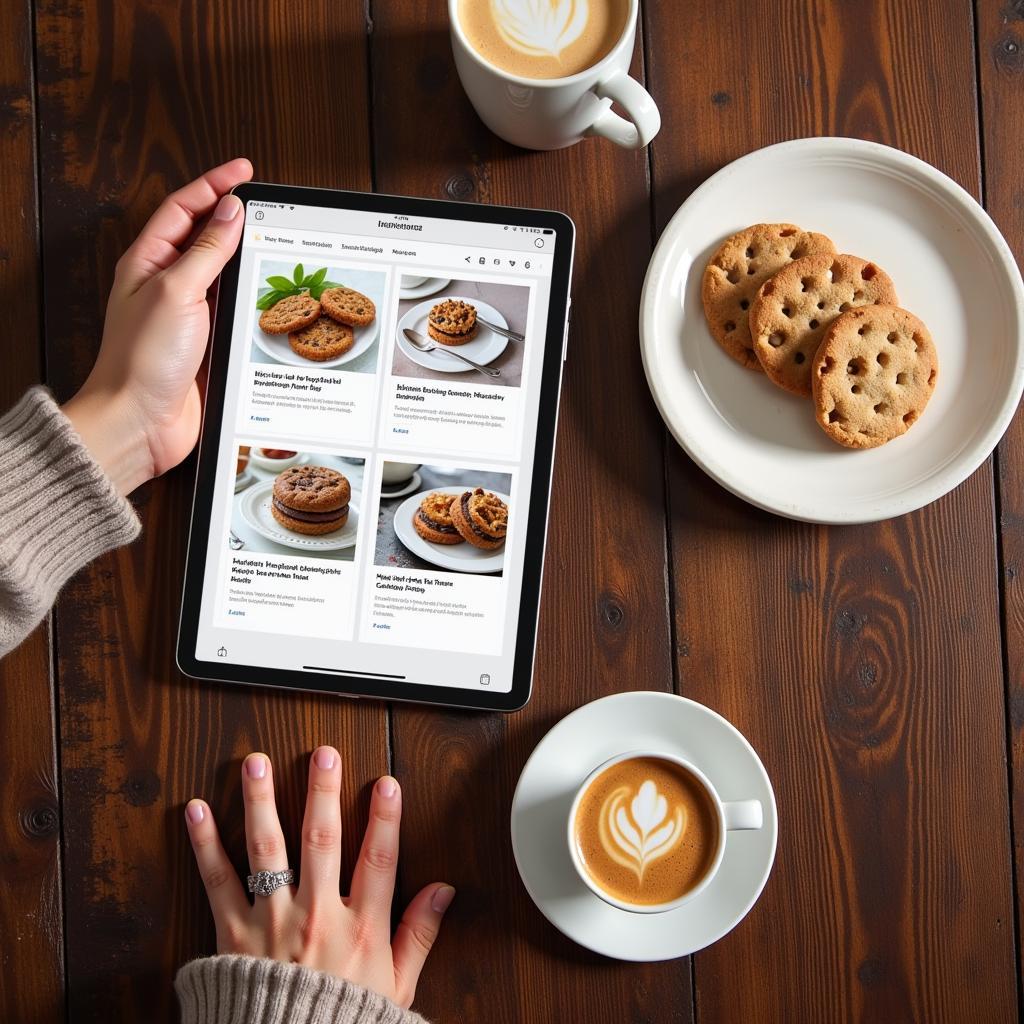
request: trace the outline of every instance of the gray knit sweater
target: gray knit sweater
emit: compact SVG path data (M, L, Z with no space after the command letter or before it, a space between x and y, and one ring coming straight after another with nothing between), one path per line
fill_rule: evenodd
M77 571L105 552L135 540L141 525L130 503L118 494L45 388L34 388L0 420L0 459L4 486L0 493L0 656L10 651L42 620L62 585ZM423 1024L424 1018L350 982L296 965L232 954L193 960L179 971L175 985L181 1004L183 1024Z

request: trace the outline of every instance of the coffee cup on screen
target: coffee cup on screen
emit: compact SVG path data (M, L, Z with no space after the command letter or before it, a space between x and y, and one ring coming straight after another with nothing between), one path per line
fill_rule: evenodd
M401 281L401 285L402 289L412 289L420 287L430 279L425 276L419 276L403 274Z
M660 129L660 115L652 97L628 72L634 45L640 0L449 0L450 29L455 62L462 85L479 116L494 133L515 145L540 150L563 148L590 136L602 136L626 148L644 148ZM618 103L628 116L622 117L611 110L612 102Z
M387 485L393 485L410 480L413 474L419 469L421 464L413 464L385 461L382 466L382 484Z
M723 802L707 777L693 764L673 754L641 750L619 754L595 768L578 789L568 817L568 842L571 861L584 883L602 900L622 910L637 913L658 913L672 910L695 898L711 883L722 863L729 831L761 829L764 809L758 800Z

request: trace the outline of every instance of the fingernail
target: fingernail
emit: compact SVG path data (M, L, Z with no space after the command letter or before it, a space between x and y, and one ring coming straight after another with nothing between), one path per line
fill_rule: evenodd
M261 779L265 777L267 768L266 759L261 755L256 754L248 757L246 761L246 771L249 777L255 779Z
M229 194L223 196L219 201L212 216L212 220L223 221L231 221L237 216L241 209L241 202L236 196Z
M330 747L321 747L315 752L314 759L318 768L325 771L330 770L334 767L335 761L335 753Z
M382 797L390 799L397 793L398 789L397 781L391 777L384 777L377 783L378 792Z
M194 825L203 821L204 817L204 810L201 802L197 800L191 800L186 807L186 816L189 822Z
M456 890L451 885L443 885L436 890L431 901L432 908L436 913L443 914L450 906L456 894Z

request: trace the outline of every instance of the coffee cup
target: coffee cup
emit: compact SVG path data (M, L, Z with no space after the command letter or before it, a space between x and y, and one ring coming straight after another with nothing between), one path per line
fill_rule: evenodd
M653 914L673 910L696 898L710 885L722 863L729 831L761 829L764 811L759 800L722 801L709 779L696 765L674 754L647 750L632 750L613 757L593 769L576 792L568 817L567 832L570 859L582 882L602 901L629 913Z
M541 150L564 148L591 136L603 137L631 150L645 147L660 130L660 114L652 97L628 72L634 46L640 0L561 0L541 17L541 6L529 0L449 0L450 30L455 63L463 88L483 122L498 136L520 147ZM625 111L626 118L611 111L613 101ZM563 65L568 74L556 74Z
M413 464L385 461L382 466L382 483L385 485L392 485L408 481L419 468L421 464Z
M411 289L418 288L430 279L425 276L407 275L403 275L401 281L401 288L406 289Z

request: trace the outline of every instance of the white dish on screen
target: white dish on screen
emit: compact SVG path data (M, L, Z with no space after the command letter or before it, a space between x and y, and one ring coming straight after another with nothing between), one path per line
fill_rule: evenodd
M394 485L382 484L380 497L385 500L393 500L411 493L419 489L422 484L422 478L419 472L415 471L409 479L403 483L400 482Z
M443 569L467 573L488 573L502 571L505 545L495 551L482 550L466 542L452 545L434 544L421 537L413 527L413 518L421 502L427 495L443 491L461 493L468 488L454 482L451 487L438 487L423 491L409 497L395 510L394 527L397 538L411 553L424 560ZM509 495L487 489L508 504Z
M341 355L329 360L319 361L304 358L293 351L290 346L287 334L273 335L265 333L256 323L253 332L254 344L262 351L277 363L301 367L307 370L321 368L333 368L341 366L359 357L371 347L377 338L379 327L379 316L373 322L365 326L353 326L354 340L353 347ZM264 294L270 289L260 289L260 295Z
M921 508L956 487L986 460L1010 422L1024 389L1024 286L1010 250L990 218L967 192L938 170L912 156L879 144L840 138L815 138L783 143L749 154L715 173L680 207L661 237L648 270L640 307L641 348L649 386L664 420L680 445L718 483L753 505L793 519L834 524L878 521ZM922 318L932 333L939 357L938 386L919 420L907 434L874 450L853 451L833 443L816 424L808 401L791 396L729 358L712 339L703 314L700 281L709 258L728 235L757 222L789 222L830 235L839 250L877 262L893 279L901 305Z
M544 916L568 938L599 954L621 960L639 962L660 961L688 955L722 938L748 914L765 886L774 861L779 827L773 787L760 759L744 736L726 719L697 702L663 692L638 691L615 694L583 706L558 722L537 745L523 769L513 800L510 826L515 861L526 890ZM729 831L720 868L705 889L681 907L659 913L634 913L612 906L590 891L574 868L566 840L567 821L576 792L592 769L627 749L649 749L674 754L695 764L707 777L723 800L759 799L763 810L763 827L754 831Z
M258 467L266 471L279 472L299 463L303 457L303 453L299 452L289 458L279 459L269 458L260 454L261 448L253 447L250 454L250 461ZM277 449L281 450L292 450L290 449Z
M405 287L404 280L399 293L401 299L406 300L424 298L437 293L450 285L452 279L433 278L418 279L419 283L414 286Z
M271 505L274 480L265 480L246 491L239 503L239 513L247 525L267 539L281 545L312 553L340 550L354 546L357 538L359 515L357 502L359 495L354 491L350 502L348 519L344 527L331 533L317 536L294 533L278 523L271 513Z
M428 341L432 341L428 331L427 314L439 299L423 301L409 310L399 320L396 331L396 338L398 346L406 357L425 368L441 372L478 374L475 370L453 356L446 354L445 346L436 343L436 350L429 352L423 352L413 347L405 336L403 331L410 329L417 331ZM462 345L451 347L453 351L481 365L487 365L500 356L509 343L509 339L480 324L476 337ZM484 301L455 295L445 295L445 299L461 300L475 306L479 316L504 329L508 329L507 321L501 312Z

